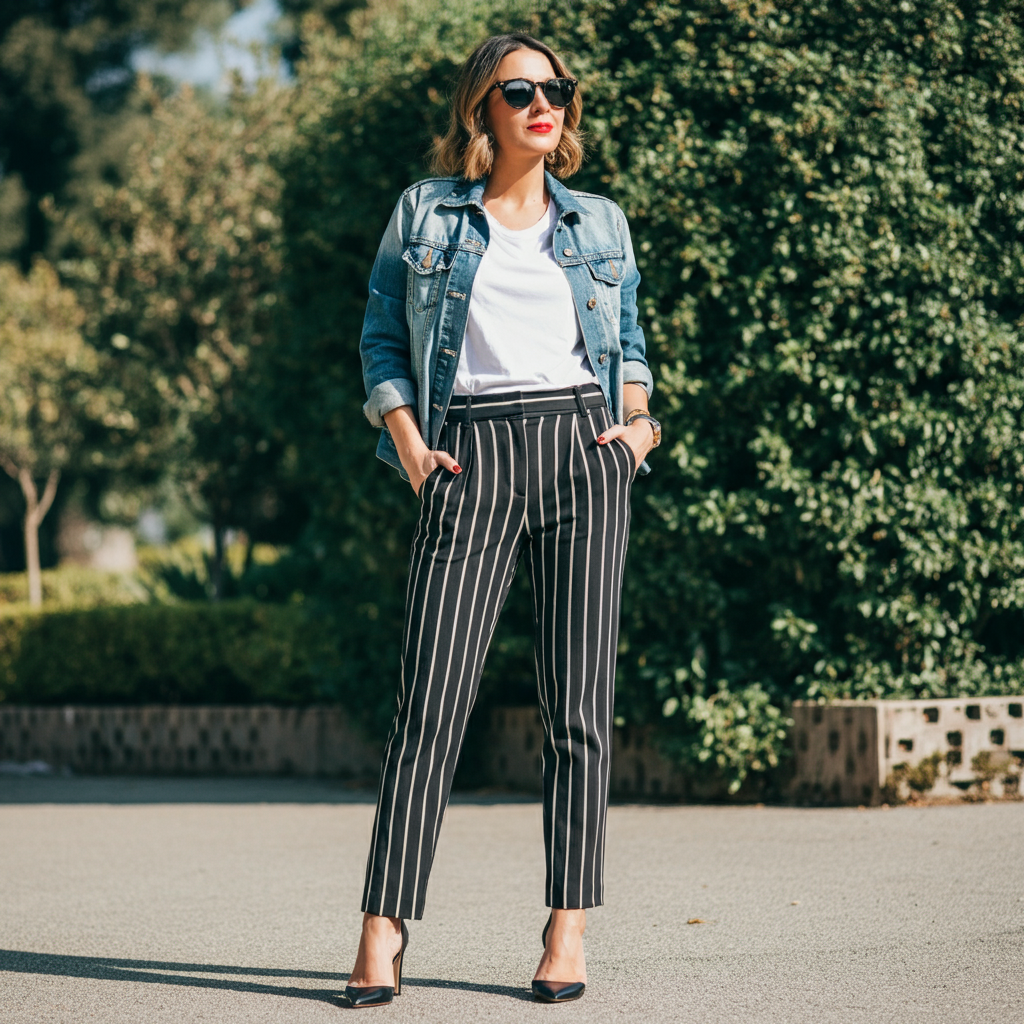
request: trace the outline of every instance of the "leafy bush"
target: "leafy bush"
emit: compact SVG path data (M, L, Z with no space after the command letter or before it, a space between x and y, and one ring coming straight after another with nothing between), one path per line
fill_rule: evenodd
M345 642L352 639L328 614L301 606L263 605L240 600L236 602L111 607L35 614L11 614L0 618L0 700L20 704L255 703L298 705L328 702L343 703L372 729L380 726L380 695L353 671L359 664L345 657Z
M913 765L907 762L901 762L894 765L882 788L883 801L894 805L905 802L908 792L912 799L919 799L932 789L939 777L941 765L947 756L942 752L936 751Z
M707 679L721 679L735 695L756 684L778 708L796 697L915 697L1014 692L1024 687L1024 350L1020 306L1024 157L1021 3L938 0L844 4L596 2L550 6L542 30L556 45L575 51L594 156L574 184L618 199L630 219L642 275L641 311L658 383L653 405L665 423L667 446L652 457L654 473L635 487L619 696L623 715L652 721L669 695L697 707ZM678 714L665 723L686 733L690 719Z
M683 724L665 738L662 745L667 752L702 775L705 786L713 789L716 782L729 796L738 792L748 775L762 776L779 766L785 754L785 743L792 721L770 702L769 695L755 682L733 694L724 684L708 698L698 694L683 698L669 697L663 707L664 718L671 719L678 714Z
M103 605L118 605L139 603L148 600L148 590L134 574L110 572L74 565L67 565L42 571L44 606L64 608L85 608ZM0 574L0 614L6 614L28 605L28 582L26 572Z

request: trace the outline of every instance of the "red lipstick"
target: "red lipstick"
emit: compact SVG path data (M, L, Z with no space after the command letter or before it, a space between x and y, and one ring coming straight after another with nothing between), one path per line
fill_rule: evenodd
M527 126L529 130L540 133L546 134L552 131L554 126L551 124L539 122Z

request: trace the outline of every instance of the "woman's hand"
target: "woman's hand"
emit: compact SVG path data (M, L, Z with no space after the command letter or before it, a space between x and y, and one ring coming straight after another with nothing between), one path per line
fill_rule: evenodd
M427 478L438 466L457 474L462 472L461 468L448 453L438 450L428 450L424 444L422 451L411 457L409 463L399 448L399 456L410 478L410 483L418 497L423 484Z
M419 427L411 406L403 405L385 414L384 418L397 450L400 460L410 479L414 492L418 495L425 480L436 467L442 467L454 473L461 473L461 469L447 452L428 449L420 433Z
M639 468L646 456L653 448L654 434L653 426L646 419L637 419L629 426L615 424L603 432L598 438L598 443L603 445L616 438L621 438L630 448L633 454L635 468Z

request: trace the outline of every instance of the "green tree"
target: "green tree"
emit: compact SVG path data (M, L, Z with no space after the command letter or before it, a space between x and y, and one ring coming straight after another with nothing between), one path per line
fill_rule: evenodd
M169 3L164 0L6 0L0 7L0 258L20 257L24 263L30 254L47 248L50 225L38 207L43 198L52 194L65 203L78 202L87 206L90 190L98 181L116 179L128 144L139 129L140 113L133 104L132 52L147 45L171 50L185 46L197 26L215 27L243 4L241 0L188 0L184 3Z
M149 128L131 149L124 184L99 189L90 218L71 217L65 223L81 257L67 266L78 282L90 314L89 331L110 354L124 387L131 393L150 438L150 458L184 486L196 509L213 524L215 548L211 574L215 598L223 595L224 539L228 527L245 527L251 541L280 511L282 488L278 485L284 446L268 427L259 400L262 348L270 344L275 330L282 268L279 207L281 182L271 157L288 136L287 93L268 80L249 93L238 82L223 108L211 106L186 87L165 102L143 82L143 95L152 112Z
M38 531L55 498L62 470L82 458L90 422L115 427L131 427L131 415L115 408L96 380L99 361L94 350L83 340L80 329L83 316L73 293L61 286L51 266L39 260L25 278L13 264L0 264L0 466L19 484L25 503L23 527L31 606L39 607L42 602ZM40 494L39 481L45 481Z

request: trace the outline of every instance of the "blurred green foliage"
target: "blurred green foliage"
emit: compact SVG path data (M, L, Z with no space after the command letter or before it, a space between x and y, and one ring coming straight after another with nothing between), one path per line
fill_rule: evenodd
M40 200L52 195L64 203L88 210L94 186L118 178L127 148L146 119L135 98L132 53L146 46L172 50L187 45L196 27L216 28L241 4L241 0L182 0L173 4L161 0L5 0L0 7L0 258L17 258L27 267L31 254L51 253L60 246L40 208Z
M297 606L266 604L242 600L216 603L140 604L54 611L45 614L17 613L0 616L0 699L21 704L264 703L283 705L342 703L374 733L382 733L379 696L351 671L339 640L346 635L331 618Z
M48 610L76 608L80 609L112 605L134 604L151 600L151 592L139 577L130 573L107 572L76 565L62 565L60 568L42 570L43 601ZM22 573L0 573L0 617L28 611L28 588L26 575Z
M52 266L37 259L28 275L23 275L15 263L0 263L0 467L20 488L24 504L22 519L30 600L37 607L41 602L39 527L54 501L62 472L104 460L106 450L116 446L121 434L132 431L136 421L116 388L109 388L98 353L84 339L80 331L82 314L73 291L61 285Z
M261 379L261 350L274 326L282 268L278 152L289 137L286 121L287 97L282 86L267 81L247 92L238 81L224 105L214 112L187 87L166 101L145 80L139 88L152 113L147 130L131 148L124 182L97 189L89 216L74 213L62 219L66 234L75 241L79 258L66 264L66 272L77 281L90 319L90 328L135 407L146 412L140 441L150 462L158 460L213 526L215 551L211 571L214 597L223 595L224 535L228 527L243 528L252 542L265 539L282 516L287 440L269 423L260 400L274 385Z
M349 14L339 35L317 13L306 19L292 87L237 92L220 108L184 96L158 104L122 186L100 194L101 237L79 234L78 286L97 348L111 349L159 450L193 482L210 518L238 528L256 493L301 494L301 511L287 517L292 555L251 569L277 599L298 592L333 614L345 674L382 721L393 707L408 544L416 505L406 484L374 459L375 433L364 424L358 347L369 269L400 190L424 175L428 142L445 124L447 95L456 66L487 33L522 27L555 45L580 80L591 159L570 185L614 197L628 214L641 273L640 308L666 441L635 490L617 685L619 721L659 724L666 748L693 770L735 792L749 774L769 772L785 754L786 705L794 698L942 696L1020 691L1024 685L1024 351L1021 344L1024 201L1024 1L973 0L741 3L734 0L583 0L576 4L374 0ZM493 645L481 697L485 703L533 698L530 610L519 579ZM341 7L312 4L338 22ZM210 393L190 405L187 385ZM263 440L265 461L246 461Z
M637 490L624 622L628 647L620 661L625 714L649 716L679 707L666 724L691 732L708 692L760 686L777 706L794 697L920 697L1019 691L1024 683L1024 429L1024 350L1020 343L1024 157L1021 4L927 2L897 4L591 4L586 19L553 12L545 31L579 56L595 153L577 184L616 197L629 216L643 279L640 304L658 379L655 401L672 446Z

